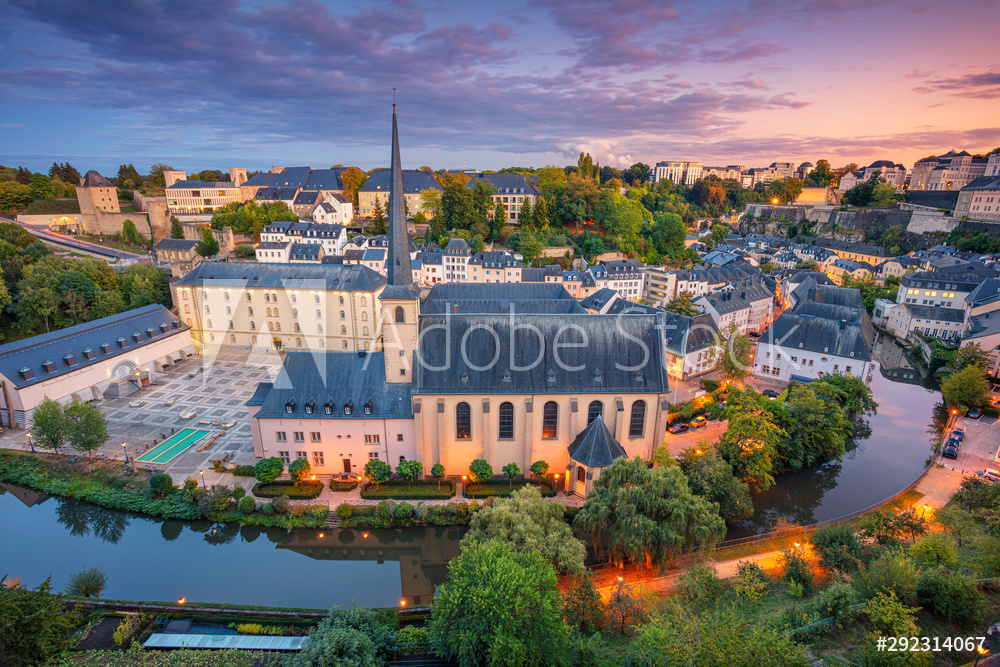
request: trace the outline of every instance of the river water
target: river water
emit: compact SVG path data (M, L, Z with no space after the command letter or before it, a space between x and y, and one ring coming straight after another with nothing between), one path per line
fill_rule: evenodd
M32 587L51 575L55 590L62 590L72 573L93 565L103 566L110 580L103 598L169 602L185 596L189 601L318 608L336 605L395 606L404 598L408 605L429 604L436 586L445 581L448 561L456 555L464 528L442 527L376 530L284 530L228 526L203 522L165 521L114 511L9 486L0 488L0 573L19 577ZM871 436L858 442L842 461L778 477L773 488L755 498L755 517L729 530L728 538L765 532L779 516L802 525L842 516L887 498L914 480L925 467L930 454L927 428L942 397L932 384L924 384L898 347L885 343L877 349L882 364L873 371L871 385L879 405L878 414L870 419Z

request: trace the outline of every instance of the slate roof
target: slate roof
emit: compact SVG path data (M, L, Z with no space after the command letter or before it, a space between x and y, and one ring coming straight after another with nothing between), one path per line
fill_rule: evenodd
M290 259L302 261L320 261L319 257L322 246L318 244L293 243L290 252Z
M730 284L715 292L700 296L695 299L695 303L703 301L712 306L718 313L724 314L751 308L751 304L764 300L773 300L774 291L768 288L762 280L754 278L748 278Z
M190 329L161 305L155 304L25 339L0 345L0 373L17 388L34 385L85 367L105 363L110 359L123 355L131 355L136 348L154 342L158 342L167 336Z
M329 169L310 169L304 185L302 186L304 190L343 190L344 188L340 175L344 168L338 167Z
M953 289L970 292L986 279L997 277L997 271L984 265L970 264L957 271L933 272L925 271L905 275L901 277L901 286L910 288ZM953 287L945 287L949 284Z
M310 167L286 167L280 173L275 175L273 182L273 186L280 187L300 188L304 187L309 177L310 172L312 171Z
M308 352L287 352L278 376L269 391L259 387L251 401L260 400L260 394L267 393L256 416L260 418L329 419L383 419L390 418L407 419L413 416L410 395L411 384L386 382L384 354L380 352L360 353L331 352L319 354ZM371 414L365 414L364 406L371 403ZM291 414L286 411L289 401L294 401ZM344 406L351 404L351 414L345 414ZM312 413L305 412L311 400L313 406ZM331 404L331 414L326 414L326 404Z
M494 187L497 195L516 194L540 196L540 191L536 185L521 174L513 173L480 173L473 176L466 185L467 189L473 189L477 180L487 181Z
M675 272L678 281L693 282L705 282L709 284L722 284L738 280L748 275L759 274L759 270L747 264L739 263L731 266L721 267L700 267Z
M305 190L298 193L293 201L293 205L299 206L310 205L316 205L320 200L321 193L318 191L305 191Z
M402 170L403 192L412 194L421 192L422 190L431 189L443 190L432 173L414 170ZM373 172L359 190L361 192L390 191L390 170L386 168L379 168Z
M973 291L966 299L968 304L973 308L996 302L1000 299L1000 278L990 278L985 280L978 286Z
M940 321L952 323L962 323L965 319L965 311L961 309L939 307L935 307L924 305L903 303L902 305L907 311L912 318L923 320Z
M643 304L631 302L624 298L620 298L612 303L605 313L609 315L628 314L628 315L637 314L642 314L655 315L665 311L655 307Z
M261 172L256 174L243 183L244 186L258 186L269 187L275 185L279 174L268 172Z
M239 188L234 183L227 181L208 182L200 180L180 180L171 185L167 190L182 189L228 189Z
M266 187L258 190L255 195L255 199L265 201L292 201L295 199L298 189L294 187Z
M865 313L861 313L861 323L839 319L830 319L792 311L784 311L763 334L758 344L758 351L761 343L779 346L789 351L797 349L866 361L872 360L869 351L874 330Z
M985 313L981 315L971 317L969 321L969 328L963 337L966 339L971 339L994 335L1000 332L1000 316L992 316L996 313Z
M94 170L89 170L81 180L82 182L82 187L116 187L113 183L98 172Z
M793 274L787 279L789 284L793 284L797 285L802 283L808 278L812 278L817 285L826 285L835 286L835 284L825 273L813 271L800 270Z
M640 315L621 317L602 315L487 315L421 315L421 344L414 364L413 385L415 394L561 394L598 393L668 393L668 387L656 317Z
M288 248L293 242L291 241L268 241L266 242L259 242L255 247L256 249L267 250L283 250Z
M615 290L608 288L601 288L581 301L580 304L583 308L600 312L608 303L620 297L619 293Z
M884 247L868 244L851 243L835 240L820 239L816 241L816 245L825 248L861 254L873 255L879 257L887 258L893 256Z
M522 283L541 283L545 282L545 268L533 268L527 267L522 269L521 278Z
M386 248L369 248L364 250L363 251L362 261L385 261L386 257Z
M469 259L468 265L475 265L487 268L516 268L521 266L521 263L510 253L506 251L481 251Z
M580 304L574 299L458 299L454 300L425 300L421 315L466 314L493 314L514 312L520 314L547 314L551 315L568 314L578 314L586 312Z
M980 191L989 190L989 191L1000 190L1000 175L994 176L983 176L975 179L961 189L963 191L969 191L976 190Z
M237 288L254 288L259 287L292 289L296 288L313 289L375 291L386 284L386 278L368 267L356 265L289 264L245 262L207 262L200 265L173 284L180 286L198 287L207 284L215 286L231 286Z
M243 404L246 406L258 406L263 405L274 384L270 382L259 382L253 395Z
M598 415L573 441L568 448L570 459L587 467L606 467L611 465L615 459L628 456L624 449L617 441L607 427L602 416Z
M154 250L170 250L191 251L199 242L195 240L168 238L170 239L164 239L157 243Z
M425 305L430 301L453 301L471 299L483 299L501 301L521 301L551 299L562 299L576 302L561 283L526 284L522 283L438 283L433 286L423 301Z
M832 285L817 285L814 278L808 277L792 291L792 299L796 306L813 301L856 308L864 307L860 289L839 287Z

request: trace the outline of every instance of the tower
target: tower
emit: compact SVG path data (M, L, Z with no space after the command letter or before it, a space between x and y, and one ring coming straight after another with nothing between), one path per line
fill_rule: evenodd
M410 383L411 379L414 350L417 344L417 319L419 311L419 289L413 284L403 187L403 175L400 157L395 103L393 102L392 136L388 222L387 284L380 295L382 319L381 326L382 346L384 350L386 381Z

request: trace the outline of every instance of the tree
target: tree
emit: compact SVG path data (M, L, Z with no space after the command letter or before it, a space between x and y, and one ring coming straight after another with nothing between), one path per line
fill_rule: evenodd
M879 545L889 545L897 543L901 532L901 527L896 520L896 515L888 511L876 510L861 517L859 524L859 532L863 537L874 539Z
M655 566L664 569L673 557L683 549L708 549L725 534L725 525L714 504L693 494L681 469L675 466L649 468L640 457L630 460L621 457L603 471L574 520L574 529L579 533L590 534L597 551L619 565L627 561L644 562L647 568Z
M76 608L70 608L62 597L51 593L51 577L32 590L4 576L0 578L0 653L9 664L18 666L43 665L66 647L79 620L79 614Z
M782 554L781 565L784 579L790 583L794 583L801 587L804 595L810 595L812 591L813 576L811 567L804 555L802 548L796 544L796 546L788 548L782 550Z
M537 478L542 480L548 473L550 466L545 460L534 461L528 470Z
M752 516L754 510L752 498L749 493L749 486L735 477L732 467L720 456L716 448L703 439L699 441L697 448L689 448L681 452L678 462L687 479L689 487L693 493L719 505L719 513L727 523L732 524Z
M86 453L93 459L93 452L101 447L109 438L106 417L100 409L75 397L72 402L64 411L65 427L70 446L78 451Z
M720 437L717 447L723 458L732 465L735 475L750 486L751 492L764 491L773 484L773 459L779 442L786 434L775 422L769 403L759 393L749 391L732 391L727 399L729 404L728 430Z
M372 219L369 223L367 231L369 235L382 235L387 233L387 221L380 202L380 198L376 195L375 199Z
M518 216L518 223L523 227L527 229L534 229L532 209L530 202L526 197L524 202L521 207Z
M210 228L203 229L202 238L195 247L195 252L204 257L210 257L218 254L220 248L219 243L215 239Z
M0 181L0 211L13 211L26 206L32 202L32 189L27 185L19 183L15 181Z
M171 217L171 232L170 237L173 239L184 239L184 231L182 226L180 222L176 217Z
M861 546L850 524L845 523L820 527L813 533L810 540L825 567L845 573L854 573L861 567Z
M787 436L780 439L776 449L779 471L795 471L834 459L839 459L844 455L847 440L851 427L839 405L835 402L823 400L810 387L797 385L789 388L784 404L788 410L777 413Z
M61 405L46 396L36 407L32 416L32 433L35 444L44 449L51 449L58 453L58 449L65 443L67 429L66 418Z
M122 237L126 243L134 245L145 245L146 243L145 239L140 235L133 221L127 219L122 222Z
M71 575L65 593L70 597L99 598L101 593L106 587L108 578L106 572L99 566L95 566L81 570Z
M493 475L493 470L487 461L480 459L476 459L469 465L469 479L474 483L481 483L489 481Z
M357 607L349 609L334 607L309 635L309 639L298 653L287 659L291 667L386 667L397 651L397 636L395 620L390 624L383 615L374 610Z
M95 292L94 301L90 311L91 316L94 320L124 312L127 308L121 294L118 290L99 290Z
M511 462L504 466L503 465L502 471L504 475L508 477L509 483L509 487L512 488L512 482L514 478L521 474L521 470L515 462Z
M438 484L438 489L440 489L441 480L445 477L445 468L442 463L437 463L432 466L431 470L431 474L433 478L437 480Z
M537 554L561 571L583 575L586 550L582 542L575 538L570 527L563 518L563 508L558 504L543 499L539 490L533 486L526 486L512 493L511 498L497 498L474 514L470 523L470 528L463 539L463 551L467 544L492 540L499 540L517 552Z
M119 188L126 188L125 182L130 180L131 184L130 189L138 187L142 184L143 180L141 176L132 164L121 164L117 173L116 181Z
M434 188L430 188L420 191L421 207L432 218L439 220L442 213L442 190Z
M932 611L950 622L963 622L979 615L984 606L982 597L979 593L974 580L959 573L942 567L923 571L917 579L916 592L918 600Z
M50 199L54 198L54 191L51 179L43 174L37 173L33 173L30 178L30 187L32 195L35 199Z
M151 497L155 498L166 495L174 490L172 479L169 474L162 472L156 472L151 475L148 482L149 486L149 493Z
M311 466L307 459L299 458L289 464L288 469L292 481L296 486L300 486L307 478L311 472Z
M762 666L807 667L813 663L806 654L806 647L800 645L784 632L774 627L759 623L753 617L740 613L732 604L720 603L699 612L693 612L678 599L665 598L660 612L641 628L640 633L628 644L629 664L662 667L687 667L691 665L702 667L757 667Z
M349 166L341 171L340 178L344 188L344 196L350 200L356 211L358 206L358 191L364 184L368 177L362 170L354 166Z
M284 473L284 463L279 457L271 457L259 460L255 466L255 478L262 484L271 484Z
M378 459L372 459L364 466L364 473L378 488L381 483L388 480L392 474L392 468L386 463Z
M687 317L694 317L702 312L692 304L692 293L687 291L682 291L667 304L665 309L670 312L678 314Z
M539 231L543 231L547 229L549 225L549 221L548 206L544 197L539 196L536 201L532 219L532 228Z
M950 365L954 371L960 371L969 366L975 365L982 369L987 369L989 360L989 354L981 348L977 342L972 342L963 345L954 352Z
M543 247L542 242L528 229L522 228L517 234L510 239L509 244L516 245L515 249L523 256L527 263L541 254Z
M535 667L562 664L564 646L568 637L568 629L562 617L555 569L536 553L519 553L497 540L468 544L449 564L447 582L440 586L434 600L429 627L430 640L435 653L441 658L456 660L461 667L516 665Z
M582 634L589 635L600 631L604 625L605 617L605 606L600 595L594 586L593 577L590 573L586 573L576 578L576 583L565 595L563 599L563 618L566 623L577 630Z
M420 478L423 473L423 464L418 460L408 461L404 459L398 465L396 469L396 473L408 482L409 489L413 481Z
M917 574L915 565L905 552L897 549L891 549L884 552L862 572L856 578L856 583L859 591L865 599L870 598L882 593L891 593L898 599L909 604L916 600L915 593Z
M750 374L752 367L753 345L748 337L740 333L737 325L734 323L729 325L723 333L723 338L718 340L717 344L711 348L709 353L716 369L727 383L741 384Z
M978 365L969 365L944 380L941 385L941 392L950 406L979 406L987 403L989 391L985 371Z
M919 567L925 568L942 567L955 568L958 564L958 557L956 545L952 539L941 533L931 533L915 541L911 546L909 553Z

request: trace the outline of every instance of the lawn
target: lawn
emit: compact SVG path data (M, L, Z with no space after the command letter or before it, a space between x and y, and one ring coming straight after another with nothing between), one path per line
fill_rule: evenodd
M318 481L306 481L297 486L289 481L278 481L266 485L259 483L254 486L252 492L254 496L265 498L276 498L284 495L292 499L314 499L319 496L323 489L323 483Z
M369 482L362 490L362 498L367 499L432 500L450 499L455 495L456 491L454 482L448 481L442 481L439 488L437 481L420 480L409 484L404 481L388 481L382 483L377 487Z
M543 497L554 497L556 492L554 485L549 480L515 480L511 483L503 480L494 479L489 482L477 483L468 482L465 486L463 492L465 498L509 497L515 491L525 486L531 485L538 487Z
M28 205L21 214L26 215L72 214L80 214L80 210L78 202L75 198L57 199L52 201L44 200L37 200Z

